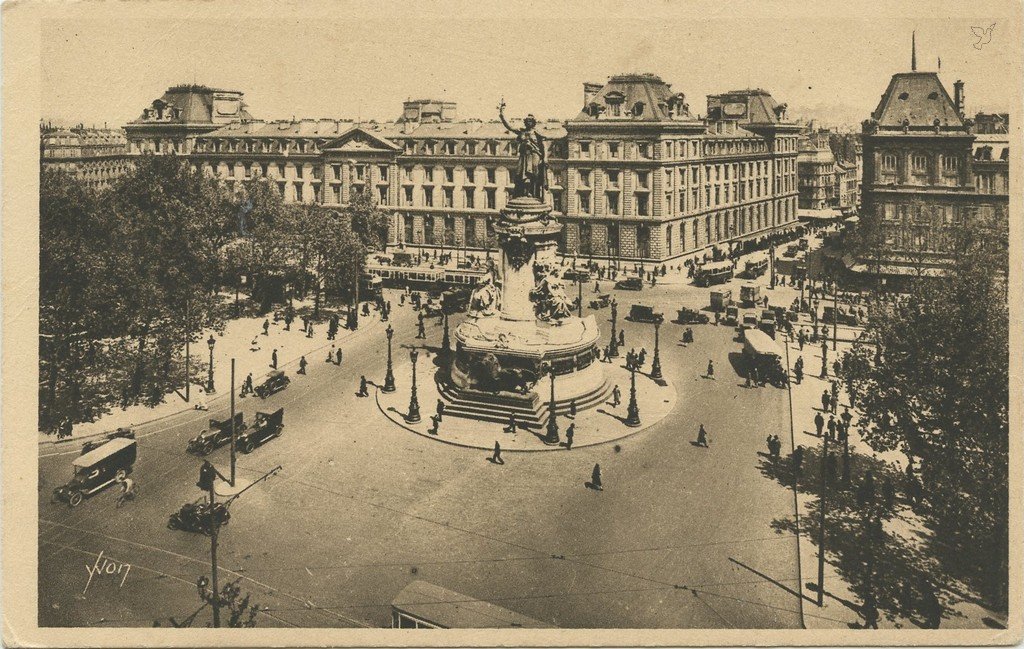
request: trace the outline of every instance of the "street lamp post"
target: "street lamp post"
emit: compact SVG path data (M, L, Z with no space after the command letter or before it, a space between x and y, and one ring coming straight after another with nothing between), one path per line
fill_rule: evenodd
M212 394L215 390L214 385L214 367L213 354L216 341L212 333L207 342L210 351L207 392Z
M838 307L838 292L837 275L833 273L833 296L834 300L833 307L833 343L832 348L835 352L837 348Z
M611 337L608 356L616 359L618 356L618 341L616 335L617 307L617 303L613 297L611 304L611 319L612 323L611 332Z
M446 308L442 304L443 324L444 329L443 333L442 348L446 355L451 355L451 345L449 327L449 316Z
M581 276L577 272L578 297L577 314L579 318L582 318L582 280Z
M392 393L396 390L392 359L392 339L394 331L390 323L385 331L387 339L387 362L385 379L381 391L385 393Z
M410 352L410 359L412 363L412 374L411 395L407 420L408 423L417 423L421 421L420 411L417 396L416 369L416 365L418 357L418 351L414 347Z
M777 282L775 268L775 241L776 237L774 233L769 238L769 246L770 278L770 288L774 289Z
M820 462L821 466L820 484L819 523L818 545L817 602L818 607L823 607L824 585L825 544L826 540L825 525L827 504L828 476L828 465L829 435L825 434Z
M559 444L560 440L556 414L555 387L555 369L553 364L549 364L548 368L550 379L550 390L549 413L546 430L546 435L543 440L545 445L554 446Z
M636 366L631 363L629 368L631 375L630 400L628 406L627 413L627 417L624 423L630 427L639 427L641 422L638 405L636 397Z
M654 320L655 334L655 345L650 378L657 380L663 379L661 367L659 348L659 330L663 319L660 315Z

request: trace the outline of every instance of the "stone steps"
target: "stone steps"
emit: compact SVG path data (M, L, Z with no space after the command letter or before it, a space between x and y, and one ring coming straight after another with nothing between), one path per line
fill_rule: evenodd
M448 384L438 383L437 387L440 394L446 403L445 414L453 416L502 424L506 424L514 411L518 425L523 428L540 429L546 425L549 414L549 401L533 394L520 397L511 397L500 395L479 395L459 390ZM606 381L597 388L575 398L578 412L600 405L610 397L611 387ZM555 409L557 415L565 416L569 414L571 399L556 400Z

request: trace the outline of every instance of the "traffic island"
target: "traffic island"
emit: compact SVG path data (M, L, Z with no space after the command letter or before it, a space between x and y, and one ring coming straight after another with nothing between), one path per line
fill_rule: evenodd
M675 408L677 396L673 382L663 379L656 382L646 374L636 374L636 395L640 424L634 427L627 423L630 398L630 373L622 364L602 364L608 387L607 397L588 409L579 409L575 418L559 410L557 421L559 441L555 444L545 443L545 437L550 438L547 422L529 427L517 426L516 433L506 432L509 423L443 415L434 434L437 401L447 403L433 378L433 372L423 372L421 363L419 370L427 375L417 379L417 401L422 413L419 422L412 423L408 417L411 398L412 363L405 362L394 370L400 384L395 392L387 393L377 390L376 399L379 411L394 424L408 431L432 440L457 446L493 450L496 440L504 451L541 451L566 450L566 431L570 425L575 424L572 449L612 442L640 433L664 419ZM611 392L617 384L621 394L619 405L613 408ZM547 379L542 377L536 388L543 393Z

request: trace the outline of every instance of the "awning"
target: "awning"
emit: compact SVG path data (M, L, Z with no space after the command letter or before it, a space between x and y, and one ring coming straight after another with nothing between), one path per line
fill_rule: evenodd
M849 223L859 223L859 215L854 215L844 219L844 222Z
M797 218L809 220L835 220L841 217L842 215L838 210L832 209L815 210L809 209L797 209Z
M884 264L879 265L871 264L858 263L848 267L850 271L858 273L888 275L909 276L936 277L942 277L947 274L945 270L941 268L930 268L918 269L911 266Z

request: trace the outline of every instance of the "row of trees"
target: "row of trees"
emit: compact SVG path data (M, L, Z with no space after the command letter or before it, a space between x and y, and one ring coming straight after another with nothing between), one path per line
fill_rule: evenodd
M1008 570L1009 319L1008 306L1008 234L1005 220L974 217L968 222L951 225L945 233L949 265L942 277L912 277L904 294L874 310L862 342L856 344L848 358L844 377L862 415L864 440L875 451L899 450L906 454L917 469L923 488L923 510L933 534L928 544L949 572L977 589L990 604L1006 611ZM865 220L863 241L877 241L879 223Z
M42 174L40 190L40 428L47 431L66 418L72 422L92 420L116 404L157 403L184 382L184 343L187 336L199 341L202 328L220 328L233 313L229 295L240 287L255 298L257 311L266 312L289 285L298 297L314 294L317 310L327 296L350 300L369 251L383 247L387 233L387 217L366 197L358 195L346 209L337 211L314 205L286 205L272 185L255 179L231 192L215 179L193 172L189 165L175 156L145 156L109 189L97 193L71 175L49 171ZM193 379L204 370L197 362Z

